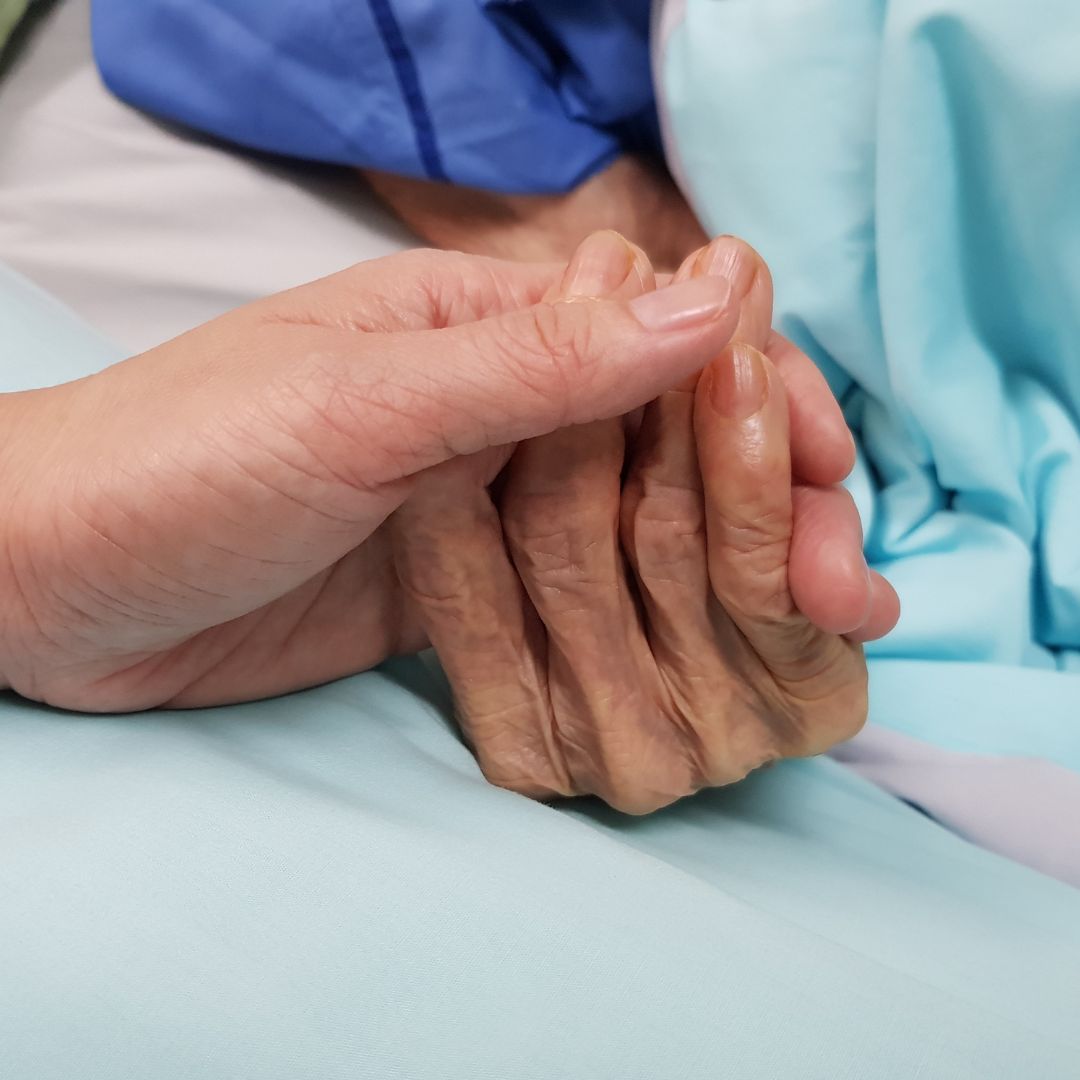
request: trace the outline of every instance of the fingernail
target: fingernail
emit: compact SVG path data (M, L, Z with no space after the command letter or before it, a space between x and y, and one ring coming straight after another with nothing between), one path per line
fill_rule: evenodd
M740 343L733 346L725 358L715 363L710 371L710 391L713 405L721 415L733 420L744 420L758 412L767 400L768 378L761 355L751 347Z
M703 325L719 317L729 306L732 292L730 283L722 278L707 277L673 284L634 299L629 305L629 309L640 324L652 332L671 332Z
M602 296L613 292L626 281L635 262L635 254L630 244L617 232L608 230L593 234L580 244L570 262L562 280L561 293L564 298Z
M698 273L726 277L730 279L735 277L736 265L744 247L733 241L731 237L725 236L713 240L703 251L699 257L696 269Z
M673 278L676 282L707 275L730 278L733 261L730 256L731 246L726 236L713 240L689 257L681 264Z

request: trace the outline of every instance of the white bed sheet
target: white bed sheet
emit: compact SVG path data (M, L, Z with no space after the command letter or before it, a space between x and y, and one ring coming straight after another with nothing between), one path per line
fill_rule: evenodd
M129 351L142 350L248 300L414 244L416 240L373 201L356 175L347 170L316 168L249 155L159 123L118 102L102 85L93 62L89 31L89 0L57 0L33 28L0 84L0 258L64 301L88 322Z

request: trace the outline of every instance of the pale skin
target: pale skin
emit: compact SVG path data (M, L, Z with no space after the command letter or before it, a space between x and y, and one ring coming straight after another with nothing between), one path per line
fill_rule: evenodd
M808 359L769 331L770 287L764 265L744 244L721 239L658 291L646 258L610 232L590 238L567 267L508 263L422 251L377 261L247 307L93 377L49 390L0 397L0 478L7 511L0 529L0 682L33 699L90 712L200 706L277 694L367 669L390 655L434 645L450 675L464 730L491 781L535 797L593 792L630 813L651 810L705 785L729 782L777 756L820 752L865 720L865 670L859 642L885 633L896 619L895 595L864 566L855 508L835 483L851 465L851 443L834 402Z

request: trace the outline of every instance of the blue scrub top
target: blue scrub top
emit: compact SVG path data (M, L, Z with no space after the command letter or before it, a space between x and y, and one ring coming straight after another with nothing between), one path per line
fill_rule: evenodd
M556 192L571 189L625 150L656 150L659 144L649 58L649 0L101 0L93 0L92 21L95 53L104 81L119 97L146 111L257 150L508 192Z

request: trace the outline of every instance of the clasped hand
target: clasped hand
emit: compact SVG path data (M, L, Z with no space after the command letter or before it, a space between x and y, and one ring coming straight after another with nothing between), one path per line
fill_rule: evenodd
M854 446L828 388L807 357L771 329L771 285L765 264L745 244L723 237L697 253L660 289L643 254L614 233L598 233L584 242L569 266L518 264L426 250L391 256L248 306L85 380L0 399L0 480L7 510L0 532L0 683L34 699L89 712L201 706L278 694L369 668L389 656L433 645L450 677L463 729L491 781L537 798L593 792L626 812L648 812L702 787L730 782L776 757L817 753L855 732L866 718L866 670L860 643L889 631L897 616L896 594L864 564L858 515L839 483L853 463Z

